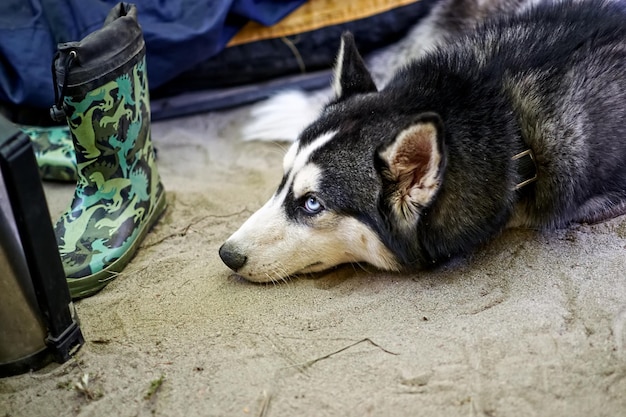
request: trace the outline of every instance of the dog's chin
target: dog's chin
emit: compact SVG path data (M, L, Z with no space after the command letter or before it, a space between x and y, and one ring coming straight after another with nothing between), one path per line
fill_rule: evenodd
M303 268L292 274L293 275L299 275L315 273L321 272L326 270L332 267L327 265L320 261L311 264Z
M290 274L286 275L270 274L270 273L260 276L248 275L241 273L234 273L233 275L243 280L257 284L263 284L285 282L290 280L299 276L308 276L309 278L313 275L321 274L336 267L333 265L329 266L321 262L315 262L304 267Z

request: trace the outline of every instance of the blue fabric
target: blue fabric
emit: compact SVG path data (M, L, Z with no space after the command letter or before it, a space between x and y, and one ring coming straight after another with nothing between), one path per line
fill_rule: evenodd
M54 102L54 96L50 70L57 43L79 40L101 27L109 11L117 4L119 0L0 0L0 100L11 104L38 107L48 107ZM306 1L304 0L141 0L137 5L139 22L143 30L146 43L148 72L150 87L155 88L220 52L241 27L251 19L265 25L273 25Z

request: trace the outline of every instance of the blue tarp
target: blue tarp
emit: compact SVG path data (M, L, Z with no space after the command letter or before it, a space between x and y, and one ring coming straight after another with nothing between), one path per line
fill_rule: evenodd
M48 107L55 101L51 77L51 66L57 43L71 41L77 41L101 27L109 11L117 4L118 0L0 0L0 100L11 104L38 107ZM250 20L269 26L277 22L306 1L304 0L137 0L138 18L143 30L147 48L147 61L150 87L155 88L220 52L239 29Z

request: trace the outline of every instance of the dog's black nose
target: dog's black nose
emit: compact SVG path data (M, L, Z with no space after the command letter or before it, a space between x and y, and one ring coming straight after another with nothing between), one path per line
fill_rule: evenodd
M230 268L235 272L244 266L247 260L246 256L240 253L229 244L225 243L220 247L219 251L219 255L223 262Z

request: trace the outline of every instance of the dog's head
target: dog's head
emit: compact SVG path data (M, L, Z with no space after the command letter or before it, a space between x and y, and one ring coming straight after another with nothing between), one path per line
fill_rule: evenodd
M393 97L379 93L356 48L351 34L345 34L343 38L336 65L334 82L335 98L323 111L318 120L305 129L286 154L282 181L272 198L246 221L220 248L220 256L229 267L246 279L258 282L277 281L296 274L321 271L344 263L365 262L382 269L396 270L407 263L405 245L411 245L423 210L432 202L440 186L446 159L443 147L442 125L438 116L431 113L412 114L401 109L391 110Z

